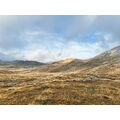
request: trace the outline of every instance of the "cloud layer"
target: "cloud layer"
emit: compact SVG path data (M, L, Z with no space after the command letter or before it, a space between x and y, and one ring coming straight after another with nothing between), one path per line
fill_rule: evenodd
M19 59L26 60L36 60L42 62L46 62L59 60L73 57L83 59L93 57L104 51L109 49L118 45L120 45L120 16L86 16L81 15L77 16L54 16L50 15L52 16L0 16L0 59L7 60Z

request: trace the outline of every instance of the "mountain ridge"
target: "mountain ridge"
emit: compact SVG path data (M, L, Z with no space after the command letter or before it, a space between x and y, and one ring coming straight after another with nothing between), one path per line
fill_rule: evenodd
M104 52L97 56L89 59L87 60L82 60L78 59L77 61L72 60L72 61L64 63L65 62L57 64L57 62L48 65L42 66L38 69L41 71L46 72L46 71L51 72L67 72L81 70L81 69L86 70L90 69L92 70L94 68L102 66L108 66L112 64L114 65L115 64L119 64L120 60L120 55L119 50L120 52L120 48L119 46L114 48L113 48L105 52Z
M32 67L38 66L45 65L45 63L35 61L21 60L7 61L0 60L0 66L14 67L27 67L25 68L29 67L27 68Z
M0 60L0 66L15 67L29 67L27 68L32 67L44 67L44 65L46 69L44 70L48 71L46 70L52 69L49 71L61 71L58 69L66 70L74 68L74 70L78 69L82 67L84 67L88 65L91 66L95 66L105 63L109 63L113 61L119 61L120 59L120 46L116 46L118 47L115 47L111 49L100 54L99 55L89 59L80 59L72 58L68 58L64 60L61 60L49 63L44 63L36 61L22 60L6 61ZM48 68L49 66L49 69Z
M110 56L120 55L120 46L117 46L113 48L102 53L95 57L96 58L101 57L99 58Z

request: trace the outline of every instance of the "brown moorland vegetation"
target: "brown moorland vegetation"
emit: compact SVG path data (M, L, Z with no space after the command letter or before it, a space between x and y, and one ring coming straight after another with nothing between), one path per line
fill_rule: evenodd
M23 68L1 68L0 71L0 104L3 105L8 105L6 104L15 105L33 105L31 104L38 105L63 105L61 104L68 105L76 105L107 104L120 104L120 81L119 83L120 76L120 72L116 67L116 71L112 72L114 71L110 70L109 73L107 68L102 68L103 66L95 68L90 71L89 70L80 70L73 72L56 72L52 73L48 72L41 72L40 73L39 68L31 68L27 69Z
M116 105L120 104L120 55L116 55L110 56L110 52L106 52L92 59L86 60L78 60L72 59L65 61L60 61L52 63L46 64L36 67L27 67L28 63L28 62L19 62L19 66L15 61L15 64L12 63L12 66L17 65L16 67L9 67L6 65L0 67L0 104L3 105ZM112 53L116 54L114 49ZM23 63L27 66L24 67ZM40 63L34 63L36 64L34 65L38 64ZM30 63L29 66L31 65ZM10 66L10 62L9 65Z

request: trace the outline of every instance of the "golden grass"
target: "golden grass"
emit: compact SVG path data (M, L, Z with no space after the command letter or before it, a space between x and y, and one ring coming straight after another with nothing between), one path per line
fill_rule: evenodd
M98 68L101 72L96 72L93 70L84 72L84 71L69 72L67 73L63 72L55 73L47 73L39 72L39 69L35 69L9 68L1 68L0 71L0 104L3 105L55 105L91 105L95 104L95 105L120 104L120 82L115 82L114 80L120 78L120 76L117 71L117 74L113 74L112 72L102 72L102 68ZM95 77L93 80L83 81L86 78L90 76L94 76ZM103 80L103 78L111 78L111 80Z

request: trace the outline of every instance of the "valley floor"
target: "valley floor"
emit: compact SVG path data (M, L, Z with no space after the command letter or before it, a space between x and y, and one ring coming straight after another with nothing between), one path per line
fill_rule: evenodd
M62 73L61 72L57 73L47 73L41 72L38 70L30 68L29 69L17 68L0 68L0 104L3 105L107 105L120 104L120 84L119 80L112 77L108 78L106 74L97 75L93 73L86 73L78 71L74 72Z

